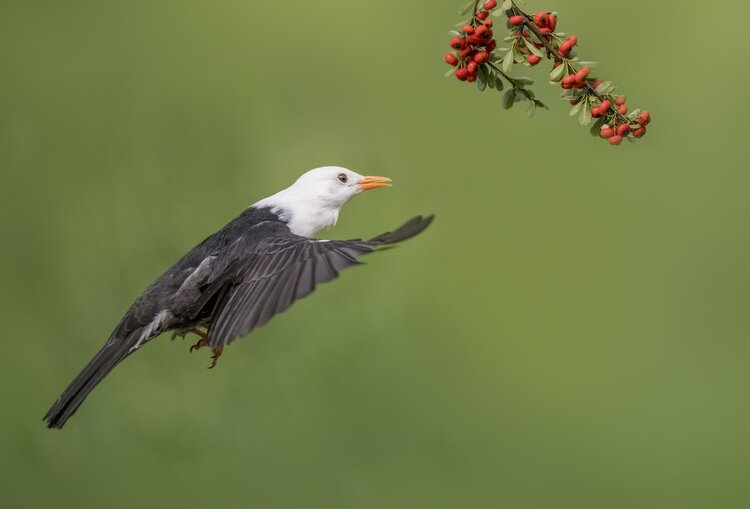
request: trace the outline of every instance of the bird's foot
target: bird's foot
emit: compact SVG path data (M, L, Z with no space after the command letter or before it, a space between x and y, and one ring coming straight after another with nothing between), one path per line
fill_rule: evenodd
M222 354L223 352L223 348L218 348L216 349L212 349L213 354L211 357L212 361L210 367L209 365L209 369L210 369L214 368L217 364L219 358Z
M171 341L177 338L184 339L187 334L193 333L204 339L207 334L208 324L204 324L198 326L185 328L176 330L171 337ZM201 328L207 329L205 331L199 330Z
M202 336L200 340L196 343L190 347L190 352L196 351L204 347L208 346L208 343L205 336Z

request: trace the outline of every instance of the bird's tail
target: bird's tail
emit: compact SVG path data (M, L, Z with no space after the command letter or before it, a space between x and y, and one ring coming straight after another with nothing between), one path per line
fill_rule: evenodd
M130 339L137 339L136 334L140 335L140 330L130 334L124 341L112 341L114 337L109 340L105 345L91 360L81 372L70 384L47 412L43 419L49 428L62 428L68 419L73 415L89 394L111 370L137 348L131 346L136 343Z

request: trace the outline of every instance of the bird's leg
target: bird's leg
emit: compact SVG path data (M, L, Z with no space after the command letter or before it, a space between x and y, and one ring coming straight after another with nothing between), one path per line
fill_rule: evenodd
M215 348L217 349L212 349L212 351L213 355L211 356L212 362L208 369L213 369L216 365L220 356L221 356L223 352L223 348Z
M171 340L173 340L179 336L182 340L188 333L194 333L199 336L204 337L207 333L208 325L207 323L181 329L177 329L172 335ZM201 331L200 328L206 329L206 332Z

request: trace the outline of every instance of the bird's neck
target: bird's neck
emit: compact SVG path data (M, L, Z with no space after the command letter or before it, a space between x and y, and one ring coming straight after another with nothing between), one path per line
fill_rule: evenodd
M324 202L313 197L300 196L285 189L276 194L255 203L252 207L259 208L267 208L289 227L292 233L306 237L313 237L320 232L336 224L338 217L340 206Z

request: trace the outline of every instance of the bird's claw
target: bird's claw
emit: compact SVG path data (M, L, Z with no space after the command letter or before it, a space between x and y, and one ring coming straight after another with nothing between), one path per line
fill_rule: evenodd
M214 368L217 364L219 358L222 354L223 352L223 348L212 349L213 354L211 357L212 360L211 365L207 368L210 369Z
M203 347L208 346L205 335L201 337L201 338L198 342L191 346L189 351L192 353L194 350L196 351Z

